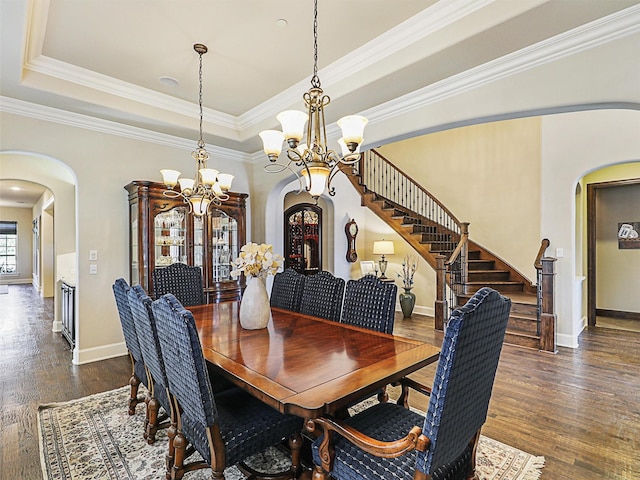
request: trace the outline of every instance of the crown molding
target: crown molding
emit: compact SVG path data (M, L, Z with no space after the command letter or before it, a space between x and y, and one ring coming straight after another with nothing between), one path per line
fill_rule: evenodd
M321 69L318 73L326 87L333 85L345 78L345 71L354 76L360 71L386 58L390 57L420 40L452 24L475 11L495 2L495 0L445 0L437 3L417 14L353 51L346 56ZM298 82L289 88L239 116L238 125L242 131L271 118L275 119L276 113L288 109L291 105L301 101L302 95L309 87L309 79Z
M636 33L640 32L640 5L636 5L536 44L371 108L364 112L371 122L384 121L424 107L450 97L461 94L503 78L561 59ZM456 0L436 4L353 52L361 63L354 63L354 57L349 56L350 72L356 64L362 69L380 59L382 54L387 57L415 40L405 29L416 34L427 35L453 21L450 17L467 15L472 11L490 3L493 0ZM102 91L192 117L197 113L192 103L143 88L42 56L28 62L28 68L36 72L59 78ZM192 142L182 138L31 103L7 97L0 97L0 110L25 116L177 148L192 148ZM238 117L207 109L208 121L237 131L239 140L246 140L246 130L298 101L306 88L303 81ZM210 152L242 162L254 161L255 157L239 151L213 146ZM347 59L342 58L320 72L333 81L344 74ZM426 22L431 30L427 33Z
M525 48L417 90L362 112L372 122L382 121L420 109L453 96L462 94L493 82L561 59L640 32L640 5L637 5Z
M199 113L197 104L126 82L52 58L41 55L27 62L24 67L26 70L46 76L51 77L111 95L165 110L191 118L199 118ZM237 117L203 106L203 113L207 121L228 129L239 131Z
M4 112L45 121L127 138L174 148L194 150L194 141L133 126L123 124L33 103L4 96L0 96L0 112ZM210 154L228 159L233 161L246 162L251 160L251 156L243 152L213 145L208 145L207 149Z

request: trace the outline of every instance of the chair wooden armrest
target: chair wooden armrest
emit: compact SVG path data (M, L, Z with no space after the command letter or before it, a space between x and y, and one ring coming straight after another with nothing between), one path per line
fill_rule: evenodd
M416 391L425 395L430 396L431 392L431 388L416 381L406 377L401 379L396 383L401 385L402 389L401 393L396 403L408 409L409 407L408 399L409 393L409 389L412 389Z
M319 447L319 452L323 469L327 472L331 472L333 465L334 451L332 441L332 431L337 433L364 451L381 458L393 458L401 456L415 449L424 452L428 448L430 441L426 436L422 435L422 429L415 425L404 438L388 442L381 441L368 436L334 418L328 417L321 417L307 420L305 427L310 432L314 432L317 427L321 427L325 433Z

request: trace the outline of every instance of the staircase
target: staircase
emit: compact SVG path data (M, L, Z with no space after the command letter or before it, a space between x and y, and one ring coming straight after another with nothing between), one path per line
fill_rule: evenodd
M448 260L466 232L467 224L461 223L441 204L427 192L375 151L369 151L364 154L355 172L344 172L356 174L347 176L361 195L361 205L367 207L396 231L423 258L436 270L437 256L442 255ZM511 299L512 307L505 339L505 343L536 349L540 348L541 342L538 309L537 287L513 267L483 247L469 240L467 246L467 280L449 302L451 308L465 303L480 287L489 286Z

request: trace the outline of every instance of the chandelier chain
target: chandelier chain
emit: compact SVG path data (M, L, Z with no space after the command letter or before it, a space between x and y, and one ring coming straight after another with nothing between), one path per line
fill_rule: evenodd
M311 80L311 84L313 88L320 88L320 80L317 74L318 44L318 37L317 4L317 0L314 0L314 20L313 24L314 42L314 61L313 76Z
M203 103L202 99L203 95L202 64L202 57L203 53L199 52L199 117L199 136L198 147L203 148L205 145L203 139Z

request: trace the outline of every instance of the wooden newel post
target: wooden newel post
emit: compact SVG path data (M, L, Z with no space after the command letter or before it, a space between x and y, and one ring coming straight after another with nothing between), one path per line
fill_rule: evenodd
M556 320L554 300L555 261L558 259L550 257L544 257L541 259L542 267L542 300L540 320L540 350L549 352L556 353L555 331L556 327Z
M445 263L446 257L443 255L436 255L436 297L434 309L435 319L435 330L443 331L444 329L446 306L446 297L445 293L446 289L446 270Z

